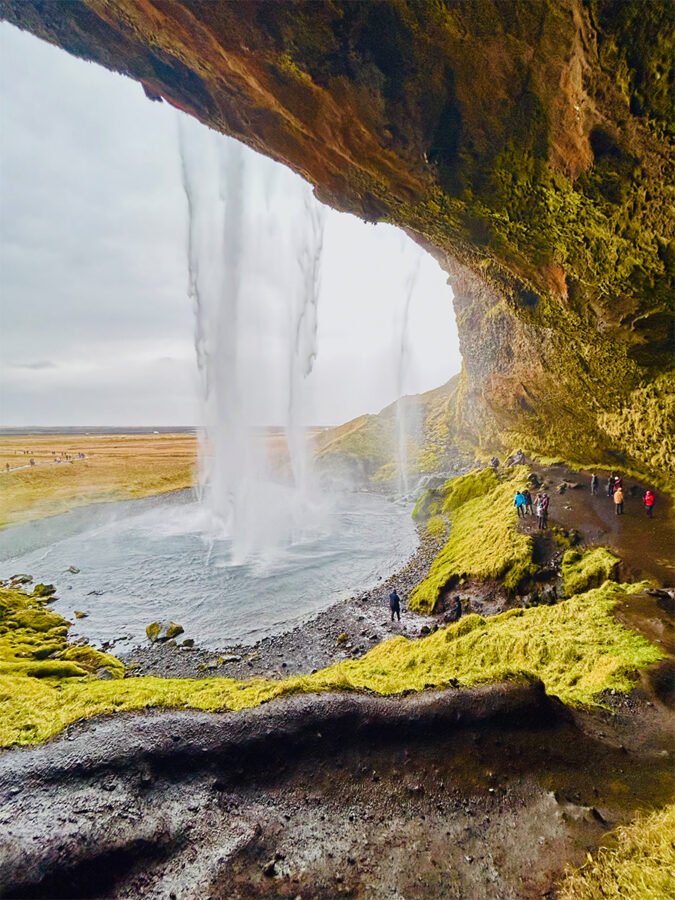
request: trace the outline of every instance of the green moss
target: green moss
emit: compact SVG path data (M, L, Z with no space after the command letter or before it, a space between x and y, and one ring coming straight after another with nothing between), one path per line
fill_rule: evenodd
M69 623L46 606L47 597L27 594L18 590L0 589L0 674L55 679L70 678L92 674L104 668L115 677L121 677L124 672L124 665L113 656L99 651L89 646L69 644L67 639Z
M517 516L514 505L515 490L524 485L526 476L525 467L514 467L506 481L500 482L492 469L476 471L446 482L443 512L451 517L450 536L434 561L427 577L411 592L409 606L413 611L429 614L433 611L443 588L454 577L469 577L481 580L503 577L506 589L514 592L521 580L534 572L536 568L532 560L533 539L519 532L516 526Z
M613 576L620 561L615 555L605 548L599 547L582 553L578 550L570 549L565 552L562 562L562 574L566 595L570 596L600 585Z
M148 640L154 643L159 636L160 629L160 625L157 621L149 624L146 628L146 633Z
M558 900L660 900L675 896L675 844L672 839L675 832L675 804L660 810L641 814L630 824L620 826L604 838L603 845L594 857L588 854L587 861L580 869L569 868L557 894Z
M442 541L447 531L447 523L445 518L441 515L432 515L429 519L426 526L426 532L437 541Z
M637 388L624 399L617 412L605 412L598 415L598 424L614 442L622 444L632 459L648 465L650 469L660 474L660 482L666 476L672 479L675 474L675 376L671 373L665 373L652 383Z
M572 705L597 704L597 693L610 689L626 692L634 686L635 670L662 658L663 653L640 635L625 629L612 614L612 607L628 593L644 589L644 585L622 586L609 582L599 588L552 606L512 611L487 619L473 614L424 638L412 641L400 636L380 644L359 660L348 660L315 673L276 681L259 678L241 682L226 678L192 679L129 678L119 681L79 679L52 680L0 675L0 745L36 742L51 737L76 720L103 713L159 707L240 710L289 694L342 690L373 691L382 694L394 694L409 690L421 691L428 687L467 686L521 677L542 679L547 692Z
M427 516L426 507L431 495L431 491L427 490L418 498L412 513L412 518L415 522Z

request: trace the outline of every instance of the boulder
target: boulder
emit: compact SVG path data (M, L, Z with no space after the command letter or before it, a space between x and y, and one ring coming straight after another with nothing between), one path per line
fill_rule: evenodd
M39 597L46 597L53 596L56 592L56 587L52 584L45 584L41 583L36 585L33 591L34 596Z
M33 577L29 575L25 574L17 574L12 576L10 580L10 586L14 587L21 584L29 584L33 582Z
M81 570L77 567L73 565L70 565L67 571L73 574L79 574Z
M76 619L81 619L89 616L86 612L75 610L74 613Z
M175 638L184 632L183 627L172 621L168 623L153 622L146 627L146 634L149 640L153 643L158 642L162 643Z

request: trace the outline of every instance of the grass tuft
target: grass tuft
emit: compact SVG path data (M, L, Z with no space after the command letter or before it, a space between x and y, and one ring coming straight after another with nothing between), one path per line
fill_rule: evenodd
M615 574L620 561L615 555L605 548L599 547L583 553L577 550L569 549L564 554L561 567L565 591L567 596L571 596L601 585Z
M589 853L587 863L578 870L568 869L557 896L559 900L660 900L675 896L675 804L641 816L628 825L620 826L608 836L606 846L602 847L593 858Z

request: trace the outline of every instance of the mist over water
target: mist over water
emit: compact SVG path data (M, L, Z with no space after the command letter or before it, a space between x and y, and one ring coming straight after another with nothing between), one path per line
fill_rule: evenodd
M317 354L317 313L325 212L306 183L277 163L251 154L235 141L212 133L190 120L180 118L179 141L183 185L187 201L189 291L195 310L195 342L202 387L204 426L200 442L200 480L202 501L211 516L212 539L229 538L233 565L268 558L296 542L309 539L319 526L323 510L313 491L306 436L307 380ZM251 413L260 395L281 395L285 430L289 465L268 458ZM265 351L267 333L282 334L283 358Z

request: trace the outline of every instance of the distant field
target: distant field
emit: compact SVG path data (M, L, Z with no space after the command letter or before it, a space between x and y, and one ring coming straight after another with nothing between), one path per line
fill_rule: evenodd
M76 435L26 435L0 436L0 526L58 514L89 503L138 498L192 486L197 460L197 439L194 435L184 434ZM65 454L76 457L79 451L87 457L68 462L54 463L56 457L64 459ZM6 473L7 463L11 469L28 464L33 457L35 466Z

